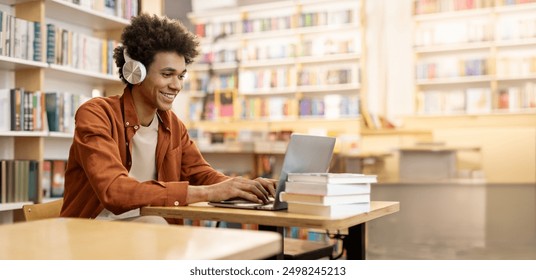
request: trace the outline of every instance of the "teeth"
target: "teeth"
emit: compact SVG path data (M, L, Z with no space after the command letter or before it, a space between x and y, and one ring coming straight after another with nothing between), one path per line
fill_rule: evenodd
M174 94L162 93L163 95L170 99L174 99L175 95Z

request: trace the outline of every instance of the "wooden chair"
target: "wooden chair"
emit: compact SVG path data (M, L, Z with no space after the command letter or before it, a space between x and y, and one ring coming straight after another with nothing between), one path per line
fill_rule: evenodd
M31 221L43 219L59 217L63 202L63 199L58 199L53 201L44 203L35 204L27 205L23 205L22 209L23 211L23 217L25 221Z

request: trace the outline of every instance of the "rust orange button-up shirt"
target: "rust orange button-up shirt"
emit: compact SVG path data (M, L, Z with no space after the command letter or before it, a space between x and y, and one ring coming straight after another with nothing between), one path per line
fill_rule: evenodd
M204 185L213 184L229 178L213 169L203 158L197 147L190 139L185 126L172 111L158 111L159 118L158 141L156 147L156 162L157 180L140 182L128 175L131 165L131 150L129 145L140 124L135 109L131 91L126 87L122 96L117 96L102 98L94 98L81 105L75 116L76 127L65 174L65 187L63 207L61 213L61 217L75 217L94 218L105 208L115 214L120 214L130 210L149 205L156 206L167 206L186 205L188 185Z

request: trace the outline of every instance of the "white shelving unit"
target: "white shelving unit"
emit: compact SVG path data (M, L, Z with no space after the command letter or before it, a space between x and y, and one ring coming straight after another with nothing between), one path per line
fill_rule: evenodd
M125 18L102 11L94 10L66 1L54 0L34 1L0 0L0 7L6 16L7 12L23 20L41 22L41 47L42 61L33 61L0 55L0 73L4 78L3 88L12 88L21 87L30 91L53 92L70 92L91 97L94 90L105 92L109 89L116 90L123 87L117 75L80 69L63 65L47 63L47 24L51 23L70 31L105 40L120 40L121 30L131 22ZM1 131L0 136L0 160L38 160L38 203L47 200L41 194L41 177L43 173L42 162L49 159L67 160L73 132L25 131ZM0 203L0 223L10 222L13 216L12 211L20 208L24 205L32 202ZM149 8L153 5L160 5L162 1L151 1L151 4L143 5L140 0L139 7ZM87 54L92 61L98 58L98 54ZM121 5L122 0L115 3Z
M282 118L299 120L312 117L302 111L305 103L300 104L303 100L308 99L318 102L318 106L324 106L324 95L337 94L347 98L354 112L340 115L359 126L359 99L362 91L360 77L362 50L362 25L364 21L361 17L362 0L347 0L325 1L316 1L280 1L232 8L219 11L210 11L193 13L188 16L195 27L208 61L212 57L214 61L210 63L197 62L189 68L191 80L191 91L212 94L214 89L219 91L236 90L233 120L240 121L279 122ZM213 118L207 119L199 115L206 103L207 95L194 95L187 103L199 104L188 107L190 124L196 127L203 126L203 121L220 122L218 98L215 98ZM223 84L229 84L231 88L222 88L209 82L209 65L215 76L226 75L234 77ZM236 53L225 56L222 50L234 49ZM321 112L312 116L321 120L325 117ZM264 106L262 114L258 106Z
M503 1L467 1L467 9L454 12L455 6L435 6L430 2L415 0L415 7L421 7L426 14L414 14L415 30L414 50L416 61L416 97L418 114L447 115L472 112L469 92L481 91L478 95L485 107L478 109L491 113L507 111L525 113L536 113L536 84L533 80L536 76L536 28L536 3L506 5ZM445 69L452 69L448 73Z

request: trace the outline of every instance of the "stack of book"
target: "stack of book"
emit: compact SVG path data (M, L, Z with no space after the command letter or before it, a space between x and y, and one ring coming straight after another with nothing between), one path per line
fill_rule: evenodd
M295 213L316 215L332 217L353 215L370 211L370 202L371 184L377 182L377 176L351 173L289 173L285 191L280 193L280 200L288 203L288 212Z

